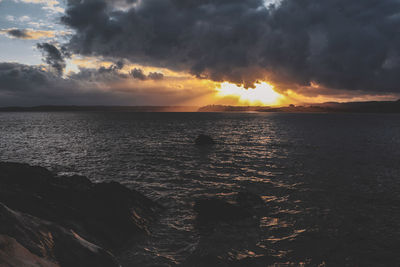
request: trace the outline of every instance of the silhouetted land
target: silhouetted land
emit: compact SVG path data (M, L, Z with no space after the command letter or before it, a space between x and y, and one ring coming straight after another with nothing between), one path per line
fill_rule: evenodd
M98 111L115 112L127 111L132 112L212 112L275 112L308 113L385 113L400 113L400 100L395 101L381 101L359 102L348 102L344 103L334 102L329 102L316 104L300 105L296 106L292 105L282 107L260 106L238 106L216 105L208 105L203 107L189 106L51 106L17 107L0 107L0 112L43 112L50 111L54 112L71 111L90 111L94 112Z
M96 112L96 111L119 112L123 111L138 112L193 112L198 110L198 107L194 106L55 106L49 105L47 106L19 107L0 107L0 112L41 112L52 111L56 112L69 111L91 111Z
M271 112L316 113L389 113L400 113L400 100L396 101L381 101L359 102L349 102L345 103L331 102L316 104L303 105L299 106L291 105L283 107L253 106L235 106L213 105L202 107L197 111L202 112Z
M380 101L358 102L347 102L343 103L335 102L329 102L316 104L298 105L299 106L291 105L282 107L260 106L238 106L216 105L208 105L203 107L189 106L50 106L18 107L0 107L0 112L41 112L50 111L55 112L70 111L117 112L125 111L134 112L218 112L279 112L302 113L400 113L400 100L395 101Z

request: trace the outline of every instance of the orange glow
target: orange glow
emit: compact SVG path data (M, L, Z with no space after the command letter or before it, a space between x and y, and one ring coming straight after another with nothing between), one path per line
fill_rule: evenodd
M248 105L278 105L283 98L283 96L274 91L274 87L266 82L262 82L255 84L255 88L246 89L242 86L238 86L234 84L226 82L221 83L219 88L216 88L218 97L232 97L238 100L239 104Z

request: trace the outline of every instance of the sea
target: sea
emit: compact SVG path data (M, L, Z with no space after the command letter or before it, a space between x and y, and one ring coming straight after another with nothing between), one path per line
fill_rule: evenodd
M116 181L140 192L164 206L165 210L151 228L151 235L120 251L117 256L123 266L186 266L190 261L192 266L209 266L210 258L216 258L221 266L400 266L400 114L248 113L202 113L78 112L0 112L0 161L27 163L45 167L61 175L83 174L95 182ZM220 225L218 231L202 233L197 226L193 204L197 199L215 197L230 201L240 191L250 192L261 197L265 206L256 223L251 225ZM193 142L199 134L207 134L215 138L216 144L210 147L197 147Z

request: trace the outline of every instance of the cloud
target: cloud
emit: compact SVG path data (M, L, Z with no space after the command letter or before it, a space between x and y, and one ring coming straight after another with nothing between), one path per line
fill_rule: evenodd
M7 21L11 21L11 22L15 20L15 17L11 15L7 15L6 18ZM1 0L0 1L1 3Z
M333 89L378 92L400 92L398 73L400 69L400 39L398 33L400 26L400 2L396 0L334 0L330 1L310 0L284 0L280 1L248 0L186 0L158 0L136 1L123 6L124 1L86 0L68 0L66 12L61 21L76 32L68 44L69 48L76 53L88 56L101 56L127 59L135 63L189 72L200 78L232 82L250 87L258 80L268 80L273 82L279 91L294 90L314 84Z
M42 51L44 57L44 61L59 75L62 75L66 66L65 58L67 57L67 58L71 56L71 54L63 47L60 49L53 45L48 43L39 43L38 45L37 43L37 48Z
M183 104L193 105L199 102L190 102L197 99L209 96L213 91L214 85L202 82L197 82L192 79L184 81L175 80L173 79L164 84L150 80L143 82L124 74L119 71L120 66L117 61L111 68L97 69L93 69L81 68L79 72L69 74L64 77L60 76L53 72L48 71L41 66L32 66L15 63L0 63L0 106L24 106L47 105L171 105ZM179 85L184 83L184 87Z
M49 10L53 12L63 13L64 11L64 10L60 5L59 1L55 0L14 0L15 2L19 2L35 4L40 4L44 6L43 8Z
M0 106L10 106L14 105L21 106L46 105L91 104L123 104L127 102L121 94L109 92L99 87L95 84L87 83L82 83L78 80L74 79L65 79L51 72L49 72L38 66L31 66L14 63L0 63Z
M6 32L11 36L16 38L27 39L31 38L31 34L30 36L27 32L28 31L16 29L11 29Z
M164 75L162 73L154 72L150 72L147 77L150 79L155 80L160 80L164 79Z
M136 79L142 80L146 80L147 78L146 76L141 69L136 68L131 71L131 76Z
M23 29L11 28L9 29L4 29L0 30L0 34L6 34L10 37L14 38L30 40L35 40L47 38L53 38L56 36L56 32L54 31L37 30L29 29ZM64 34L62 33L61 33L59 34Z
M25 15L26 16L21 16L18 20L21 22L26 22L31 20L31 18L30 17Z
M129 78L129 75L119 71L124 67L124 63L122 61L118 61L115 63L110 65L109 67L101 66L98 68L94 68L80 67L79 72L75 73L70 73L67 77L74 80L78 80L81 82L91 82L108 84L115 83L120 83L124 81Z
M138 68L134 68L130 73L133 78L143 81L150 79L151 80L157 81L162 80L164 79L164 75L162 73L156 72L149 72L149 74L147 75L145 75L142 69Z

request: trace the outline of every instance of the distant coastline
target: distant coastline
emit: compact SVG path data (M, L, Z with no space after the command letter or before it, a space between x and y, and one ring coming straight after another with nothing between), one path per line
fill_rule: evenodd
M193 106L99 106L61 106L51 105L27 107L0 107L0 112L49 112L82 111L105 112L275 112L298 113L400 113L400 100L395 101L380 101L358 102L343 102L345 103L333 102L319 103L299 105L291 105L278 107L270 106L241 106L219 105L209 105L201 107Z
M0 112L45 112L52 111L56 112L75 111L89 111L98 112L102 111L113 112L166 112L195 112L200 108L196 106L99 106L74 106L76 105L66 106L46 105L44 106L22 107L13 106L15 107L0 107Z
M316 104L298 105L290 105L282 107L258 106L234 106L212 105L206 106L199 108L198 112L276 112L299 113L400 113L400 100L396 101L380 101L358 102L347 102L343 103L335 102L329 102Z

